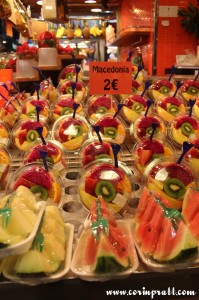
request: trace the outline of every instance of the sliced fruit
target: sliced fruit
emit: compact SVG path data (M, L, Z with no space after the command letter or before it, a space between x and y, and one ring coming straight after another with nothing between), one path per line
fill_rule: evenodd
M178 199L183 197L186 191L186 188L183 182L176 178L168 178L170 179L166 179L163 184L163 189L166 194L173 198Z
M117 135L117 129L113 127L105 127L104 130L104 135L107 137L111 137L109 138L115 139Z
M75 138L72 139L72 140L65 142L62 143L62 144L66 150L70 150L68 151L73 150L71 151L78 149L82 144L84 140L83 136L81 136L83 135L79 136Z
M48 190L42 186L40 185L33 185L30 189L32 193L33 193L39 198L44 199L42 200L47 200L49 195L48 192Z
M112 183L105 180L102 180L98 182L95 188L95 193L97 196L101 195L106 202L112 202L116 195L116 190L113 184Z
M60 115L64 115L71 114L73 111L74 110L70 107L65 107L61 109Z
M194 132L194 130L191 124L187 122L186 122L182 124L181 129L182 133L187 136L188 136Z
M142 148L139 148L137 151L138 157L138 161L141 166L145 166L150 160L152 156L153 153L152 150L146 150Z
M49 194L49 198L51 198L54 202L58 204L60 202L61 196L61 188L58 182L54 181L51 187L48 192Z
M35 130L29 130L26 136L26 140L30 142L34 142L38 137L39 139L39 135L37 131Z

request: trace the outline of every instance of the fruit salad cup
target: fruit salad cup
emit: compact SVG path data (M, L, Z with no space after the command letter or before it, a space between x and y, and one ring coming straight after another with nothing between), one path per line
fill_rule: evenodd
M119 163L119 168L113 166L112 161L108 162L104 162L103 160L98 160L86 166L84 171L81 175L79 183L79 195L82 202L86 208L90 210L93 203L100 194L114 213L121 211L126 204L130 198L132 193L132 174L130 170L122 164Z
M74 111L74 106L73 108L74 103L77 103L76 99L73 99L71 96L67 95L62 95L58 97L58 98L51 106L52 116L54 120L56 120L61 117L60 116L72 114ZM79 102L79 106L76 111L77 114L84 115L83 104Z
M90 123L94 123L102 116L106 114L113 115L116 113L117 109L117 101L115 97L111 95L92 95L88 100L86 106L86 112Z
M136 80L139 84L140 83L144 82L145 78L144 72L143 69L139 71L139 74L138 71L138 66L134 65L132 67L132 79L134 79L136 75L137 75ZM138 76L137 74L138 73Z
M160 101L168 97L172 97L174 94L176 90L176 84L172 79L171 81L164 79L159 79L155 81L151 85L148 90L149 92L150 97L156 102Z
M76 79L76 67L80 68L80 71L78 73L78 81L80 80L81 82L82 76L82 69L80 65L71 64L69 65L64 67L60 73L58 77L58 83L59 83L64 80L68 80L75 81Z
M45 169L43 163L31 163L21 167L13 173L8 182L6 188L6 195L16 190L20 186L24 186L30 189L33 194L35 194L38 199L47 201L48 199L49 204L55 203L53 204L60 206L61 204L63 193L63 183L61 177L48 165L48 171Z
M168 131L170 139L174 143L176 147L181 147L185 141L189 141L192 139L194 139L199 138L199 122L197 118L192 116L193 117L187 116L182 116L175 118L169 125Z
M147 166L151 163L156 161L156 159L160 159L162 157L168 157L168 159L173 156L175 152L174 148L170 142L168 140L164 139L160 140L152 139L147 139L145 138L136 143L133 150L133 160L138 171L142 174L144 174L145 170L147 170Z
M140 95L128 95L128 96L124 98L122 102L124 105L121 111L124 118L128 123L131 123L135 121L140 115L144 115L145 112L147 108L147 98ZM152 105L149 109L149 114L152 110Z
M64 156L65 152L65 151L62 145L57 141L51 140L53 141L46 141L46 145L38 142L33 143L28 149L28 150L23 153L23 157L22 159L24 164L26 164L36 162L40 162L42 161L41 156L41 152L39 151L43 151L47 152L47 154L46 161L52 165L54 170L60 171L65 168L66 168L66 164Z
M80 160L83 166L83 167L92 162L96 160L108 158L106 159L114 159L114 156L111 145L109 142L105 141L99 142L99 140L97 139L90 139L86 141L85 141L80 150L79 156L80 154ZM121 155L119 152L118 157L119 161L121 159Z
M67 115L69 116L63 116L58 119L57 120L54 124L52 130L51 138L53 141L53 139L61 143L64 148L67 152L73 152L79 150L85 140L89 138L90 132L90 127L88 123L85 118L78 115L76 115L74 119L72 115Z
M196 99L197 103L199 100L199 81L190 80L186 80L182 85L179 91L179 94L183 97L184 101L185 99L188 103L190 99Z
M32 118L37 118L37 114L36 107L40 107L41 109L39 114L40 118L40 120L44 121L44 122L49 120L50 116L50 108L48 103L47 100L41 99L38 100L36 96L31 96L33 97L28 98L28 100L24 102L21 113L20 118L22 120L26 120Z
M9 150L4 149L0 149L0 187L3 186L6 178L8 176L11 165L11 161L12 161L10 154L8 151Z
M138 94L140 95L144 90L144 86L143 83L140 83L136 80L132 80L132 93L133 95ZM129 95L125 94L121 94L120 96L119 94L119 99L122 100Z
M185 158L189 161L188 162L194 171L198 174L199 174L199 138L198 138L194 140L191 140L191 142L193 145L193 147L185 154Z
M20 107L17 105L15 101L11 101L4 104L0 111L0 120L4 122L11 130L17 121L18 121L21 111Z
M83 102L86 100L87 95L87 91L86 86L83 82L80 81L76 83L76 88L74 90L74 97L75 99L78 103ZM64 80L60 82L58 86L58 91L60 95L67 95L71 97L72 97L72 82L68 80Z
M157 102L156 109L157 114L165 121L167 122L171 122L175 117L182 115L186 113L186 108L182 100L182 99L175 97L168 97L164 99Z
M170 204L172 208L181 209L185 193L189 187L193 187L197 185L197 179L196 174L191 168L189 164L184 160L180 164L176 163L177 160L175 156L173 159L168 159L166 156L165 159L160 160L156 164L152 166L147 175L147 186L151 192L157 195L161 198L166 199Z
M46 138L48 134L48 129L47 125L41 122L37 122L36 120L32 119L25 121L19 120L12 130L12 137L13 143L17 149L21 151L25 151L30 147L32 143L37 141L41 139L40 138L39 134L36 130L37 128L42 127L43 129L42 134L44 138Z
M154 134L154 138L162 139L162 138L166 136L167 132L166 127L164 122L160 117L155 114L152 114L152 116L146 115L148 116L141 116L135 120L135 122L130 125L130 135L137 141L138 141L144 138L149 138L152 132L152 126L154 123L157 124L157 127Z
M50 104L51 103L56 100L58 95L58 91L57 90L53 84L51 79L49 78L44 80L40 83L39 93L40 97L47 100ZM34 96L36 96L36 92L35 91Z
M2 121L0 121L0 148L9 148L10 144L10 131L7 125Z
M120 145L123 144L126 138L126 127L124 123L117 118L112 117L114 116L104 115L106 116L102 116L95 124L95 126L100 126L100 133L102 140L106 140L110 142L115 143ZM96 136L96 134L97 133L93 132L93 135Z

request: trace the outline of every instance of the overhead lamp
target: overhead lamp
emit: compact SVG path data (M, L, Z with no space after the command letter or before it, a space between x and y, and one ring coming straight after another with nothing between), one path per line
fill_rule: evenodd
M37 3L37 4L42 6L43 5L43 1L42 0L38 0Z
M85 0L84 3L93 4L91 3L96 3L96 0Z
M94 8L90 10L93 12L101 12L103 10L99 8Z

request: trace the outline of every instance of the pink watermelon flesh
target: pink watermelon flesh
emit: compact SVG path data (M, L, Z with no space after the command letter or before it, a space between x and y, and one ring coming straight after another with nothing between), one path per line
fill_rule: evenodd
M103 199L102 197L99 197L101 210L102 218L103 218L107 219L109 224L114 227L117 227L117 224L115 218L112 213L111 213L109 208L107 204ZM91 222L93 222L97 220L97 204L94 200L90 211L91 215Z
M197 240L199 243L199 210L194 216L193 218L188 225L189 229L193 235Z
M189 188L186 193L183 201L182 214L187 224L192 223L193 219L199 211L199 189ZM198 227L198 233L199 231L199 225ZM199 218L198 221L199 223Z
M148 203L148 199L152 196L148 188L144 187L144 188L141 195L138 205L136 212L135 218L136 222L140 222L143 214L146 208Z

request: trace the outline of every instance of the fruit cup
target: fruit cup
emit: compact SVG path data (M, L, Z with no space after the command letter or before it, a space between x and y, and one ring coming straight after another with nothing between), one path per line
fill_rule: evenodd
M184 160L180 164L176 162L177 160L176 156L169 159L166 157L159 160L155 165L153 164L151 168L147 174L147 186L151 192L157 195L161 198L166 199L170 204L172 208L181 209L185 193L189 187L193 187L197 185L197 178L195 172L191 168L189 164Z
M111 159L109 162L101 160L95 161L86 166L79 179L79 195L82 202L86 208L90 210L92 205L93 201L97 200L97 196L101 195L108 204L108 205L114 213L121 211L126 204L130 198L132 193L132 174L130 170L123 164L119 162L118 167L114 166Z
M117 101L115 97L111 95L92 95L88 100L86 106L86 111L88 118L89 122L93 124L94 123L102 116L106 114L113 115L116 113L117 109Z
M72 114L74 111L74 106L73 108L74 103L77 103L76 99L73 99L71 96L67 95L62 95L58 97L58 98L51 106L52 116L54 120L57 120L60 116ZM83 106L82 103L79 103L79 107L77 109L76 113L82 115L84 114Z
M69 115L67 116L63 116L58 119L57 120L54 124L52 130L51 137L52 141L54 139L59 142L61 143L65 150L69 152L73 152L79 150L84 141L89 137L90 133L90 127L88 123L85 118L81 117L80 115L76 115L74 119L74 115Z
M10 131L7 125L2 121L0 121L0 148L9 148L10 144Z
M0 148L0 187L1 187L5 180L8 175L11 165L11 160L12 160L9 152L8 151L8 150L2 148L1 150Z
M194 138L194 139L199 138L199 123L198 119L194 116L181 116L176 118L171 122L170 122L168 130L169 136L171 140L175 145L178 148L182 146L184 141L189 141Z
M199 138L195 139L194 139L190 141L193 145L193 146L185 155L185 157L194 171L198 174L199 174Z
M147 139L145 138L136 143L133 149L133 159L135 163L135 165L138 171L143 175L145 171L150 163L155 162L156 159L160 159L162 157L168 157L168 159L174 155L175 151L173 146L172 145L168 140L164 139L160 140L152 139Z
M51 78L47 78L49 79L44 79L44 80L40 82L38 93L39 91L39 95L42 100L43 99L47 100L49 103L50 104L54 101L55 101L58 95L58 91L57 90L53 84ZM36 92L35 92L33 96L36 96Z
M133 95L137 94L139 95L144 91L144 87L143 83L140 83L136 80L132 79L132 93ZM125 94L121 94L120 96L119 94L119 98L122 100L127 96L129 96Z
M1 108L0 113L0 120L4 122L11 130L19 118L21 112L20 108L16 103L15 101L9 101L4 104L5 105Z
M49 120L50 116L50 108L48 103L47 100L41 99L37 99L36 95L31 97L26 100L28 101L25 101L22 107L22 109L20 117L21 120L26 120L31 118L35 118L36 120L37 116L36 107L40 107L41 108L40 113L40 120L42 120L44 122Z
M159 80L155 80L149 88L149 96L156 102L161 101L168 97L172 97L174 94L176 89L176 85L175 81L171 80L171 81L164 79L157 79Z
M82 69L80 65L72 64L69 65L64 67L60 73L58 77L58 83L59 83L64 80L69 80L73 81L76 80L76 67L80 68L80 71L78 73L78 81L81 80L82 76Z
M25 151L30 147L32 143L40 139L39 133L36 130L36 128L41 127L43 128L42 134L44 138L47 137L48 133L48 129L47 125L41 122L39 122L33 119L29 119L31 120L23 121L21 120L17 122L12 131L12 137L13 143L17 149L21 151Z
M137 141L150 136L152 132L152 124L157 124L157 127L155 131L154 136L156 138L161 139L166 136L167 132L166 131L166 127L164 122L158 115L154 114L145 116L141 116L135 120L135 122L130 125L130 135Z
M43 200L49 201L49 205L53 203L59 206L61 205L63 190L63 183L61 178L49 165L47 170L45 169L43 163L31 163L21 167L15 171L9 179L6 188L6 194L12 193L14 191L20 186L24 186L30 189L35 195L38 199Z
M79 81L80 82L76 82L76 86L74 90L74 98L78 103L83 102L86 100L87 95L87 91L86 86L83 82ZM58 91L60 95L67 95L71 97L72 95L72 82L68 80L62 80L58 85Z
M183 98L184 100L188 102L191 99L196 99L197 103L199 100L199 81L193 80L186 80L182 85L180 89L179 93Z
M65 151L62 145L57 141L54 140L50 140L43 144L41 142L37 142L33 143L32 144L28 149L28 150L23 153L22 156L23 163L26 164L36 162L41 162L41 155L40 151L43 151L47 152L46 161L52 165L54 170L60 171L65 168L66 168L66 164L64 156L65 152Z
M103 116L95 123L95 126L100 126L100 133L102 140L106 140L110 142L115 143L120 145L123 144L126 138L126 127L125 125L120 119L113 116L107 115ZM96 136L96 134L93 130L93 135Z

